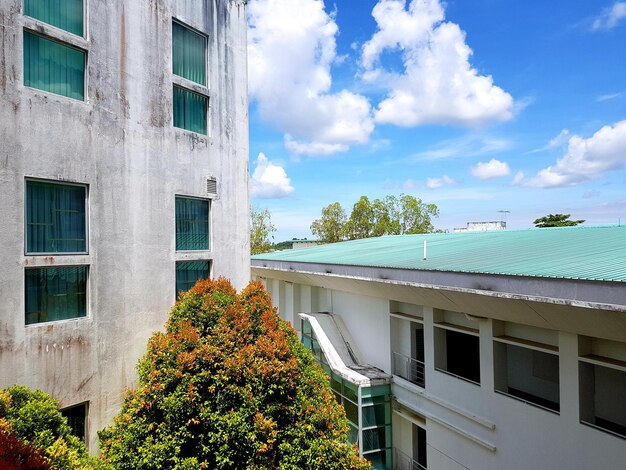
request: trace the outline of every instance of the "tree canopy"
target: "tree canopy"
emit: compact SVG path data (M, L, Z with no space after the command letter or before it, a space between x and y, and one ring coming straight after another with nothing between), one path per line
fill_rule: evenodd
M384 198L371 200L366 196L362 196L353 206L349 219L338 201L322 209L321 218L314 221L311 225L311 232L322 241L330 243L347 239L351 240L388 235L426 233L434 231L432 219L439 216L439 210L435 204L426 204L413 196L403 194L398 197L392 195Z
M270 251L272 247L272 242L276 229L271 220L271 214L268 209L260 209L252 207L250 211L250 250L252 255L258 254Z
M103 455L119 469L290 469L367 469L370 465L359 457L355 447L348 444L348 427L344 412L330 391L328 377L314 361L312 354L300 343L294 330L278 317L267 293L259 283L252 283L238 295L227 280L201 280L180 299L173 308L164 332L155 333L149 341L147 352L138 365L139 387L126 395L122 408L113 425L99 434Z
M569 220L571 214L550 214L540 218L535 219L533 223L534 223L536 227L541 228L555 227L574 226L581 224L585 222L585 220Z
M60 470L111 469L102 461L89 455L83 441L72 434L66 419L58 409L58 403L49 395L40 390L31 390L24 386L16 385L4 390L0 390L0 466L3 470L20 469L52 469Z

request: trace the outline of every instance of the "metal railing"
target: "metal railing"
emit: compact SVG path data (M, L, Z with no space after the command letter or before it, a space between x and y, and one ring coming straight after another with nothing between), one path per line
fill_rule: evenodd
M411 457L396 448L393 449L394 453L393 468L395 470L427 470L426 466L423 466L416 461Z
M425 387L425 382L424 363L405 355L393 351L393 374L401 377L423 388Z

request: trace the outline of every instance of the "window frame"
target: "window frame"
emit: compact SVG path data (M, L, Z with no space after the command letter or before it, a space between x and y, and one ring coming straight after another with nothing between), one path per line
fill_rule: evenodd
M27 14L26 11L26 0L22 1L22 12L23 16L37 22L64 33L65 34L69 34L75 37L84 39L87 38L88 23L89 0L82 0L82 34L77 34L68 30L62 28L35 17Z
M459 325L443 322L436 322L433 326L434 345L435 353L434 369L439 372L464 381L477 386L481 387L481 379L482 369L480 343L480 335L478 330ZM448 341L447 334L448 330L458 334L464 334L468 336L475 337L478 341L478 382L464 376L456 374L447 370ZM445 368L439 364L439 358L441 354L444 354L446 358L445 360L446 364ZM445 335L445 346L443 346L438 338L440 332ZM446 348L442 353L438 350L442 347Z
M172 124L173 128L186 132L207 137L209 136L209 123L210 97L209 95L194 88L187 87L175 82L174 81L172 88ZM175 97L175 89L177 88L184 92L194 94L205 99L206 105L204 111L204 124L205 128L202 132L190 129L189 128L176 125L174 112L176 104Z
M81 320L86 319L90 317L90 294L91 266L88 264L72 264L36 266L27 266L23 271L23 277L24 307L23 306L24 316L24 323L26 327L34 327L56 323ZM33 322L27 323L27 304L26 300L27 296L26 273L27 270L33 270L37 269L41 270L57 268L86 268L85 291L85 315L67 318Z
M191 196L180 194L175 194L175 205L174 212L175 210L174 225L175 251L178 253L196 253L211 252L213 244L212 243L212 199L207 197ZM190 199L202 201L208 203L207 220L208 227L207 238L207 248L199 249L177 249L177 233L176 200L179 199Z
M62 39L46 33L44 27L44 31L40 31L27 26L22 29L22 84L25 88L57 97L72 100L72 102L85 103L88 101L88 77L89 53L87 49ZM81 52L83 55L83 94L82 99L69 96L41 88L26 84L25 49L25 39L26 33L57 44L61 46ZM42 22L47 27L54 28L54 27ZM66 34L72 34L62 30L58 30Z
M178 77L178 78L196 86L204 88L208 90L209 86L209 73L208 75L209 67L208 68L209 56L208 52L209 44L209 35L201 31L178 19L173 17L172 20L172 59L171 63L172 67L172 75ZM174 72L174 49L173 45L174 37L174 23L201 37L204 41L204 83L197 82Z
M23 225L24 255L31 257L46 256L61 256L84 255L89 255L90 245L90 228L89 221L90 217L89 210L89 186L88 184L65 181L44 179L40 178L26 177L24 180L24 194L23 213L24 221ZM50 252L28 252L28 230L27 226L28 208L28 192L27 187L29 181L65 186L72 186L84 188L85 194L84 202L85 216L85 252L60 252L56 251Z

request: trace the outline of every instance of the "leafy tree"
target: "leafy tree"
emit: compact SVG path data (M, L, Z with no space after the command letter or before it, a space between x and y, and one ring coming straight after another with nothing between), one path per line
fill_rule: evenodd
M328 243L332 243L340 241L345 238L345 233L346 215L345 211L339 202L335 202L322 209L321 218L313 221L310 227L312 233L321 241Z
M51 468L62 470L110 469L110 467L98 459L89 455L83 441L72 434L66 419L58 409L58 403L47 394L39 390L31 390L24 386L16 385L5 390L0 390L0 468L31 468L36 469Z
M271 220L271 214L267 208L263 210L252 207L250 213L250 247L252 255L263 253L270 251L272 247L272 242L276 229Z
M371 202L367 196L362 196L354 205L349 218L342 225L342 220L345 220L345 213L338 202L331 205L322 210L322 218L314 221L311 227L312 232L322 240L328 242L340 241L344 237L350 240L389 235L424 233L435 231L431 219L439 215L439 210L435 204L425 204L419 199L409 195L400 195L400 197L388 196L383 199L376 199ZM327 235L330 234L341 234L341 237Z
M300 342L294 330L279 318L271 304L271 300L260 283L252 283L238 295L226 279L200 281L180 298L172 310L164 333L155 333L149 341L147 352L139 364L139 388L126 396L121 411L111 427L99 433L103 455L119 469L276 469L285 470L308 469L365 469L370 467L347 442L348 427L344 412L330 391L328 377Z
M571 214L551 214L534 220L535 226L539 228L558 227L571 226L575 226L581 224L585 222L585 220L569 220Z

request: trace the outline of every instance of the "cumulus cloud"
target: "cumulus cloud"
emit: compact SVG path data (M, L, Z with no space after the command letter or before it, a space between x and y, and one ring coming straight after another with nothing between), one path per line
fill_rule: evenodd
M426 183L426 187L429 189L436 189L440 188L444 186L455 184L455 180L444 174L441 178L427 178Z
M604 10L598 17L594 19L592 26L592 30L596 31L599 30L610 30L618 26L620 22L626 18L626 2L616 2L612 7Z
M285 143L291 143L289 150L295 153L313 155L346 151L350 145L367 143L374 126L370 103L366 97L343 89L335 93L330 91L332 83L331 67L338 59L336 51L336 38L338 27L333 16L325 12L323 0L251 0L248 7L249 23L248 39L249 89L251 99L256 102L261 117L289 136Z
M480 75L469 63L472 51L465 41L465 34L456 23L445 22L444 10L439 0L411 0L407 8L406 0L380 0L371 12L378 26L377 32L362 47L363 80L387 87L388 94L375 111L375 122L409 127L427 124L449 124L474 126L493 121L506 121L513 117L514 102L510 94L494 84L491 76ZM404 70L400 73L389 70L381 62L381 54L388 51L400 51Z
M536 176L524 182L524 186L535 187L555 187L575 185L598 177L606 172L626 167L626 120L610 125L604 126L589 138L584 138L574 134L568 139L566 154L553 165L539 171Z
M500 161L496 159L492 159L488 162L480 162L475 166L470 169L471 175L482 180L490 179L495 178L506 176L510 174L510 169L508 163Z
M259 153L256 163L256 167L250 181L250 191L252 197L263 199L271 199L284 198L290 195L294 190L289 177L283 167L273 164L263 153Z

